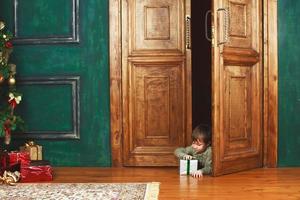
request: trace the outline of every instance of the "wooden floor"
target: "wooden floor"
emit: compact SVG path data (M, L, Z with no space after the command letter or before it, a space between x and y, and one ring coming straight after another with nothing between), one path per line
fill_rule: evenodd
M201 179L195 179L191 177L179 176L177 168L55 168L54 182L100 182L104 183L121 182L160 182L160 190L159 199L165 200L170 199L208 199L212 200L219 199L239 199L237 200L248 199L255 200L296 199L300 200L300 168L259 169L227 175L219 177L211 177L207 176Z

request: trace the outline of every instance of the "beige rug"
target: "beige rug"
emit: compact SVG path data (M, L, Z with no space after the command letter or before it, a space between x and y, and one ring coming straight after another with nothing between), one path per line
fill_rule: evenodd
M18 184L15 186L0 185L0 199L3 200L47 200L82 200L80 199L89 200L157 200L159 191L159 183L153 182L155 183L44 183L32 184L28 183Z

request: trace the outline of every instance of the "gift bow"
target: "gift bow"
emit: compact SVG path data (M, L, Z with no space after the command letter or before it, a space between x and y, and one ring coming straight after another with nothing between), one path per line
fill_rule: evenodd
M22 96L18 95L20 96L16 96L12 93L9 93L9 101L15 100L18 105L22 99Z
M8 171L4 171L3 177L0 176L0 184L6 184L12 186L13 186L19 181L20 177L20 172L17 171L13 172Z
M36 146L35 142L33 141L29 141L25 143L26 148L27 147L32 146Z
M22 96L18 95L20 96L16 96L12 93L9 93L9 100L8 101L12 108L14 109L16 106L16 105L20 103L22 99Z

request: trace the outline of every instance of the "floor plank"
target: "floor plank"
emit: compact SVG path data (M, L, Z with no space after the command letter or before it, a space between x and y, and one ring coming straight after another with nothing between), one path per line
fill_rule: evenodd
M300 199L300 168L257 169L218 177L214 177L206 176L201 179L195 179L191 177L183 176L178 176L178 168L165 168L55 168L54 181L59 183L64 182L101 182L105 183L122 182L161 182L159 198L163 200L176 199L227 199L233 200L253 199L251 200L264 199L264 200L271 199Z

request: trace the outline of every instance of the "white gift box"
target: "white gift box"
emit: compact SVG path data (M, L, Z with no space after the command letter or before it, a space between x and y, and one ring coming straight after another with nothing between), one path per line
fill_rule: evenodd
M198 160L180 160L180 166L179 171L180 175L189 175L194 172L198 170Z

